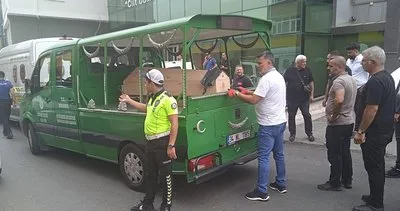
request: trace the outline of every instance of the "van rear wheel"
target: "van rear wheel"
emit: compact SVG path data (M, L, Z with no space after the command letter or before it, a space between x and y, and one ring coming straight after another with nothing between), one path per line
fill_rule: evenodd
M40 145L39 141L37 137L37 134L32 123L28 123L27 134L29 147L32 154L37 155L41 153Z
M145 188L145 168L146 168L144 152L134 145L132 144L127 144L121 149L119 159L119 165L121 173L126 184L132 189L140 192L144 192Z

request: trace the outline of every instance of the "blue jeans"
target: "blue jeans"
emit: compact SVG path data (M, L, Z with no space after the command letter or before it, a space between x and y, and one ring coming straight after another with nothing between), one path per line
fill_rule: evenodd
M269 183L269 172L270 168L269 161L269 156L272 150L273 154L276 165L277 174L276 179L276 183L281 186L286 186L286 172L284 156L284 145L283 140L284 132L286 127L286 123L282 123L282 124L270 126L264 126L260 125L258 133L258 181L257 186L258 190L263 193L267 193L267 187Z

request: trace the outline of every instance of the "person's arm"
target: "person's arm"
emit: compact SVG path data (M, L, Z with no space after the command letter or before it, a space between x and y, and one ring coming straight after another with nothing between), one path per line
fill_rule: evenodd
M146 113L147 111L147 106L146 104L135 101L132 99L126 94L122 94L119 99L119 101L128 103L128 104L142 112Z
M333 122L337 120L339 117L342 106L344 101L345 91L344 87L338 87L334 89L334 93L335 95L333 109L332 113L328 119L329 122Z
M213 59L214 65L212 68L213 69L217 67L218 66L216 61L217 60Z
M309 86L311 90L310 95L310 101L313 101L314 95L314 81L312 73L310 69L308 69L309 74L309 78L310 82L309 81Z
M177 103L175 99L171 97L168 101L168 102L169 103L165 104L164 103L168 118L171 124L169 139L167 150L167 152L168 156L172 159L177 159L175 145L177 137L179 125L178 121L178 108Z
M375 79L373 79L368 82L368 86L365 95L366 93L366 100L365 102L366 106L363 112L360 125L356 135L355 134L354 141L356 144L360 144L365 142L365 133L373 121L379 108L380 101L384 91L382 85Z
M243 94L240 92L236 92L236 96L241 100L246 103L250 104L254 104L253 105L258 103L258 102L263 98L253 93L249 94Z
M324 96L324 98L322 102L322 106L325 107L326 106L327 98L328 100L329 85L329 80L331 79L328 79L325 89Z
M395 106L395 114L394 118L395 122L398 122L399 121L400 113L400 93L396 93Z

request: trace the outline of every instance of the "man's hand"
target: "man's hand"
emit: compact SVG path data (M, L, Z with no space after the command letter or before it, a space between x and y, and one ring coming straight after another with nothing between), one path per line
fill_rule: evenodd
M310 95L309 100L309 102L313 102L314 98L313 95Z
M232 89L229 89L227 93L228 96L231 97L235 97L236 94L236 90Z
M168 157L172 159L172 160L177 159L175 148L176 147L168 147L167 150Z
M325 98L322 102L322 106L325 107L326 107L326 102Z
M354 143L357 144L363 144L365 141L365 134L363 134L356 132L355 136L354 137Z
M395 123L399 122L400 113L395 113L394 117L394 121Z
M250 91L245 88L241 87L238 87L238 89L242 94L247 95L251 93Z
M119 101L122 102L127 102L131 100L131 99L127 94L123 94L119 97Z

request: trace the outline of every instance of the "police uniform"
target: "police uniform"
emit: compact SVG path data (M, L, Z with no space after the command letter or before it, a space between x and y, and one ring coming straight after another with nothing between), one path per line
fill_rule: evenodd
M1 122L3 125L3 135L8 137L6 138L12 138L12 132L9 125L9 119L11 111L11 104L12 100L10 96L10 91L13 87L12 83L8 80L0 79L0 118Z
M163 184L163 193L162 206L169 207L172 205L172 161L167 154L167 150L169 143L169 136L171 128L171 123L167 116L178 114L178 107L175 98L163 89L156 93L150 96L147 105L147 113L144 126L144 130L147 141L146 152L147 163L146 192L143 203L146 204L153 204L157 189L158 173L160 174L161 183Z

